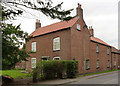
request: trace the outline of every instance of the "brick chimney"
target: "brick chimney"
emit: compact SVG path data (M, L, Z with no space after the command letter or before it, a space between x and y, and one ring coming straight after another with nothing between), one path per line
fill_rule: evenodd
M81 8L81 4L78 3L78 7L76 9L76 15L80 17L81 18L83 18L83 9Z
M89 29L91 36L95 37L94 36L94 31L92 27L93 26L89 26Z
M34 30L36 30L41 27L41 25L40 20L36 19L36 29Z

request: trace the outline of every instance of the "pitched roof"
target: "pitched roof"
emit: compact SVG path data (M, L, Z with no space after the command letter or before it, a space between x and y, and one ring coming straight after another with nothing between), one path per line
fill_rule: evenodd
M111 46L100 39L96 37L90 37L91 40L105 45L109 46Z
M120 51L114 47L112 47L112 53L119 53L120 55Z
M40 28L31 33L30 36L36 37L35 36L41 35L52 32L60 30L65 29L69 27L72 27L79 18L80 17L76 17L68 21L63 21L56 23L43 27Z

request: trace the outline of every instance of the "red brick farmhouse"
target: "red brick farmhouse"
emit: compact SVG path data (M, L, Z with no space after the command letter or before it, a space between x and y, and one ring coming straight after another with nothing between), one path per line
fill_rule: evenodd
M79 63L78 68L79 74L86 73L102 71L106 70L117 69L119 66L118 61L120 57L119 52L120 51L101 40L95 37L94 36L94 31L92 27L90 27L88 28L83 18L83 9L82 9L80 4L78 4L78 6L76 9L76 17L68 21L63 21L56 23L43 27L41 27L41 24L39 20L37 20L36 25L36 30L29 35L32 36L33 36L31 40L27 41L26 42L26 48L28 52L31 51L35 52L30 54L30 56L31 56L26 63L26 70L31 70L31 69L36 67L36 63L40 61L41 60L77 60Z

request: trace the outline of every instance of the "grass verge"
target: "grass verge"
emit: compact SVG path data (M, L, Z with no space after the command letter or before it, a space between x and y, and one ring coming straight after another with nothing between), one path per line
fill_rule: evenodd
M109 71L102 71L102 72L88 73L88 74L80 75L78 77L90 76L89 75L96 75L96 74L108 73L108 72L114 72L114 71L118 71L118 70L109 70ZM119 69L120 70L120 69Z
M0 76L3 75L7 75L13 77L15 79L20 79L27 78L31 78L32 77L31 73L22 73L20 72L25 70L3 70L1 71L0 72Z

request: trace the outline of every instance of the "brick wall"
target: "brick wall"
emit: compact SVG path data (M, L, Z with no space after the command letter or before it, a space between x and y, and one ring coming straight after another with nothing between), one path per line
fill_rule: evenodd
M31 51L31 44L32 42L36 42L36 53L30 54L31 57L37 58L37 62L38 62L40 61L42 56L50 56L50 60L54 59L52 58L57 56L62 57L59 59L64 60L70 60L70 56L71 58L70 53L70 29L65 29L67 30L64 30L57 32L41 36L37 37L31 39L30 41L26 42L26 49L29 51ZM56 37L60 37L60 51L53 51L53 38L54 38ZM27 67L27 69L31 69L31 58L29 58L29 60L26 65Z

